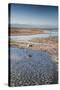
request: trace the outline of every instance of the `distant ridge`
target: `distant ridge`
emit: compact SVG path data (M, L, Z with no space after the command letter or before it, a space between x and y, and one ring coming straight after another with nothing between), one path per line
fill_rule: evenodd
M52 30L57 30L59 29L55 26L47 26L37 25L33 25L21 24L11 24L7 25L10 26L12 28L37 28L49 30L49 29L51 30L54 29Z

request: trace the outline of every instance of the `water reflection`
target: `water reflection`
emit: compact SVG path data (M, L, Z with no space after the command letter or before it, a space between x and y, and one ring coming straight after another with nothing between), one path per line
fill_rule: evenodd
M10 50L11 50L10 54L11 58L11 83L12 87L14 84L14 86L25 85L31 85L46 84L57 83L57 76L56 65L52 62L51 58L47 52L40 51L38 50L34 50L22 48L21 49L19 48L12 48L11 46Z

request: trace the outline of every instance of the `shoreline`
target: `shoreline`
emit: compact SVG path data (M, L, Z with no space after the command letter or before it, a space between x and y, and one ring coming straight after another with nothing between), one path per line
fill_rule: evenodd
M51 39L53 38L48 39L50 38L45 39L47 38L43 39L37 39L36 37L36 39L29 41L30 40L26 41L15 41L11 40L10 43L11 48L12 47L23 48L29 48L33 50L38 50L42 51L47 52L49 53L52 59L55 63L58 63L58 43L56 42L58 42L55 38Z
M14 35L18 35L16 36L21 35L31 35L40 34L44 34L48 32L47 30L43 30L38 28L11 28L10 30L10 34L14 36Z

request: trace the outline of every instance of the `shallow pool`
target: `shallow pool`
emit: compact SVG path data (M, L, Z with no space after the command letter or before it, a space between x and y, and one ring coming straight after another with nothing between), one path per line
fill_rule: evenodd
M34 85L49 84L53 84L57 83L58 79L56 78L58 78L57 74L56 65L52 62L51 58L47 52L40 51L38 50L34 50L22 48L14 48L10 47L10 57L11 65L10 63L11 75L11 82L10 80L11 86L19 86L24 85L22 86L27 85Z
M11 36L9 37L13 40L30 40L34 38L47 38L51 36L51 37L58 36L58 32L56 31L48 31L49 32L45 34L41 34L29 35L25 35L15 36Z

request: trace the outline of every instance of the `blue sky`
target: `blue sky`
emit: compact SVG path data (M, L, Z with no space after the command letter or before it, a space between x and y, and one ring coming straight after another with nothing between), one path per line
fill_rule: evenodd
M58 7L56 6L47 6L37 5L39 6L33 5L29 5L15 4L11 4L11 8L10 11L11 9L10 14L10 23L13 24L22 24L31 25L36 26L34 25L38 26L42 26L45 27L43 26L47 27L49 26L50 27L58 27Z

